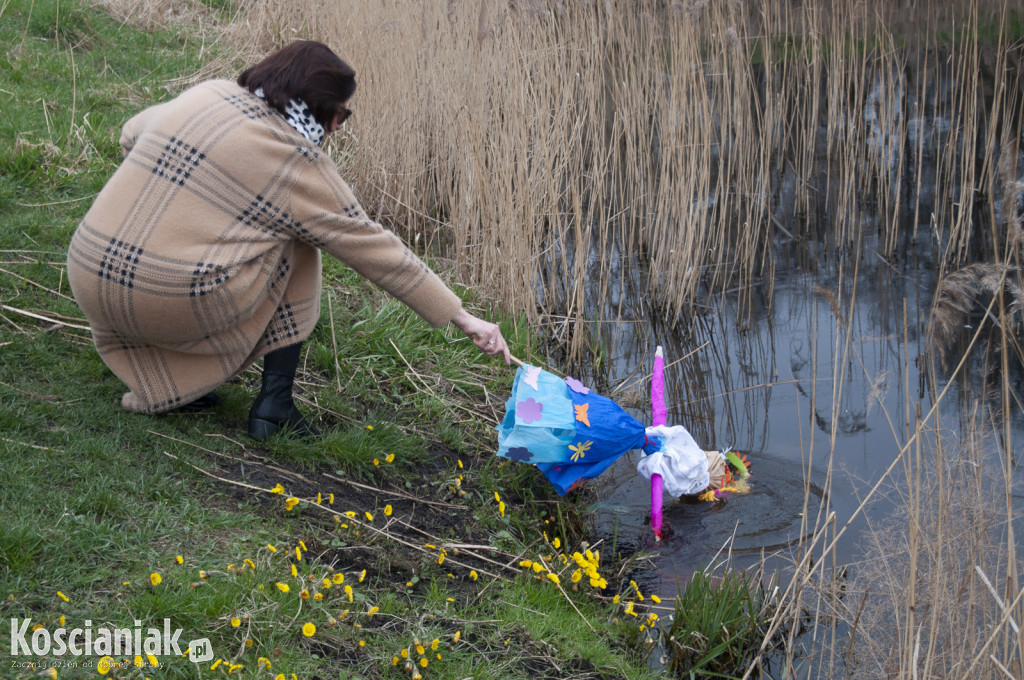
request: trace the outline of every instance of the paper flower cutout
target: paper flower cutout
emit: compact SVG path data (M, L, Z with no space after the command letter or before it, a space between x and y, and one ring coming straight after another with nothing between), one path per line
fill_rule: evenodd
M590 425L588 415L589 402L584 404L578 404L574 405L575 415L575 419L589 427Z
M543 404L531 397L518 403L516 407L517 415L522 423L526 424L542 419Z
M565 380L566 385L572 390L580 394L588 394L590 390L585 386L578 380L572 377L567 377Z
M507 457L511 460L521 462L527 462L533 458L534 454L525 447L514 447L509 449L508 448Z
M569 446L570 450L574 451L571 457L572 462L577 462L584 458L586 451L590 448L593 443L592 441L588 441Z
M536 390L538 387L537 380L542 371L540 367L532 366L527 366L525 370L523 381Z

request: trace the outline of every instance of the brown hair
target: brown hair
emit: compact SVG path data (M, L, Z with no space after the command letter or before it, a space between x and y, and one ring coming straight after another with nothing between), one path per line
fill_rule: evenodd
M354 70L325 45L319 42L302 40L294 42L280 49L241 73L237 80L238 84L252 92L262 87L265 101L283 114L290 99L301 99L309 108L314 117L324 128L328 130L335 115L340 112L344 104L353 94L356 86Z

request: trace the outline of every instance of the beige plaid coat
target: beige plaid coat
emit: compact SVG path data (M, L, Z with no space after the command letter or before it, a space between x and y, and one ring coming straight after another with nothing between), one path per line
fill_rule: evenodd
M126 157L77 228L68 251L68 277L75 296L91 324L95 345L106 364L130 388L121 401L126 410L153 413L173 409L211 391L269 351L306 339L318 320L321 289L321 250L331 254L409 306L435 328L447 323L461 307L458 297L393 234L368 218L331 160L260 99L232 82L216 80L197 85L168 102L149 108L128 121L120 138Z

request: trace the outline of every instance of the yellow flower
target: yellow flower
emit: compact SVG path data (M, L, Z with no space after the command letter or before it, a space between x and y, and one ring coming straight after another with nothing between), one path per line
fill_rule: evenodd
M303 625L302 630L303 635L307 637L311 637L316 633L316 628L314 624L310 622L308 622Z
M322 504L322 496L321 492L318 492L317 494L317 498L316 502L317 504L318 505Z
M380 462L379 459L375 458L373 460L373 465L375 466L379 466Z
M252 639L248 638L244 641L245 647L250 648L254 646L254 643Z
M150 575L150 581L153 586L158 586L162 581L162 576L158 573L155 572Z
M386 463L391 463L393 462L395 458L395 454L393 453L389 453L385 458Z
M317 592L313 597L314 600L320 602L318 601L322 601L323 597L322 593Z
M640 602L644 601L644 598L637 584L634 580L630 580L630 584L636 592L637 597Z
M98 660L96 668L97 672L102 675L108 674L115 662L111 656L103 656Z
M33 631L36 631L44 629L44 626L41 624L35 624L32 628Z
M613 604L618 604L620 600L620 595L618 594L616 594L613 598L612 600Z
M371 431L374 429L372 425L365 425L366 429Z
M241 670L244 666L240 664L230 664L229 662L228 667L228 673L229 675L233 674L235 670Z
M279 590L284 593L285 593L289 592L290 588L287 584L279 582L277 582L276 585Z
M309 591L305 589L303 589L300 593L300 598L305 600L309 599L310 595Z
M430 648L431 650L436 651L440 642L440 638L435 638L431 643Z
M258 657L258 667L263 669L264 665L268 670L272 667L272 663L268 658L264 657Z
M476 571L472 569L469 575L471 579L471 580L475 581L478 579L478 575Z
M245 557L244 561L245 565L246 565L251 569L255 570L256 566L254 562L250 559Z
M157 667L159 664L158 659L154 655L146 653L146 657L148 662L152 667Z
M502 501L498 492L494 492L494 498L496 502L500 503Z
M231 626L234 628L240 627L241 621L238 617L233 617L230 621Z
M277 551L276 547L270 544L267 544L266 547L267 550L272 553L276 553Z
M582 578L582 572L580 569L576 569L572 575L570 580L574 583L578 583Z
M57 591L57 595L61 600L65 602L70 602L69 597L60 591Z
M401 657L404 659L408 658L409 654L409 652L407 648L403 648L400 652Z
M346 511L344 514L348 517L354 519L357 515L358 514L354 511L349 510L351 511Z
M296 546L294 550L295 556L297 561L301 561L302 559L302 551L300 547Z
M329 504L333 505L334 499L334 495L333 493L329 493L328 498L328 504Z
M332 579L333 583L337 585L341 585L344 581L344 574L340 572L333 574Z
M557 574L553 573L549 573L545 576L555 584L559 584L559 578Z
M217 669L223 662L223 660L218 658L210 668L211 671Z
M274 680L286 680L285 675L282 673L280 673L276 676L275 676Z
M458 643L461 637L461 631L459 630L454 633L453 638L453 643Z
M372 606L367 612L368 617L373 615L379 611L379 607L377 606Z
M51 680L57 680L58 676L58 670L54 667L50 667L46 672L45 677Z
M442 550L439 554L437 560L437 564L441 565L444 562L446 553Z
M504 501L500 501L502 502L499 502L499 513L501 517L505 517L505 511L506 507Z
M330 589L332 585L332 583L330 579L325 577L326 578L323 578L321 583L323 588L326 589Z
M659 603L661 602L661 598L659 596L651 594L650 597L654 603Z
M283 486L279 483L269 490L270 493L277 494L283 494L285 490Z
M393 511L392 507L389 503L388 505L386 505L383 511L385 516L391 516Z
M392 664L393 666L397 666L399 661L399 657L398 656L394 656L392 660Z
M208 578L208 574L205 570L200 570L198 573L200 579L205 580Z
M552 545L556 550L560 548L561 543L559 538L555 537L552 541Z
M289 497L285 502L285 506L288 511L292 510L300 501L297 497Z
M349 602L353 602L353 591L350 585L345 585L344 590Z
M365 569L363 570L362 570L358 578L358 582L362 583L367 574L367 570Z
M63 627L65 625L65 621L66 621L64 614L59 617L59 625Z
M428 658L424 657L420 659L420 663L421 667L426 668L429 663Z
M464 467L463 463L460 458L459 460L458 458L457 462L459 469L463 469Z
M290 567L291 574L294 578L298 578L298 573L297 568L295 564L291 564Z
M183 564L183 556L178 554L175 558L175 560L179 565Z
M365 647L366 643L365 644L365 640L359 640L359 643L358 643L360 647Z
M367 520L372 522L374 518L372 514L368 511L365 511L365 516Z
M425 649L421 644L417 642L415 646L416 646L416 648L417 654L421 655L421 656L425 654Z

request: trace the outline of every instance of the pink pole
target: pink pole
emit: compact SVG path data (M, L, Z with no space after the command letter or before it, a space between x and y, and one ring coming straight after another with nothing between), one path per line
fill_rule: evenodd
M666 425L667 413L664 401L664 362L662 346L657 346L652 374L651 393L652 415L652 426ZM663 481L661 475L654 473L651 477L651 522L656 540L661 540L662 536L663 514Z

